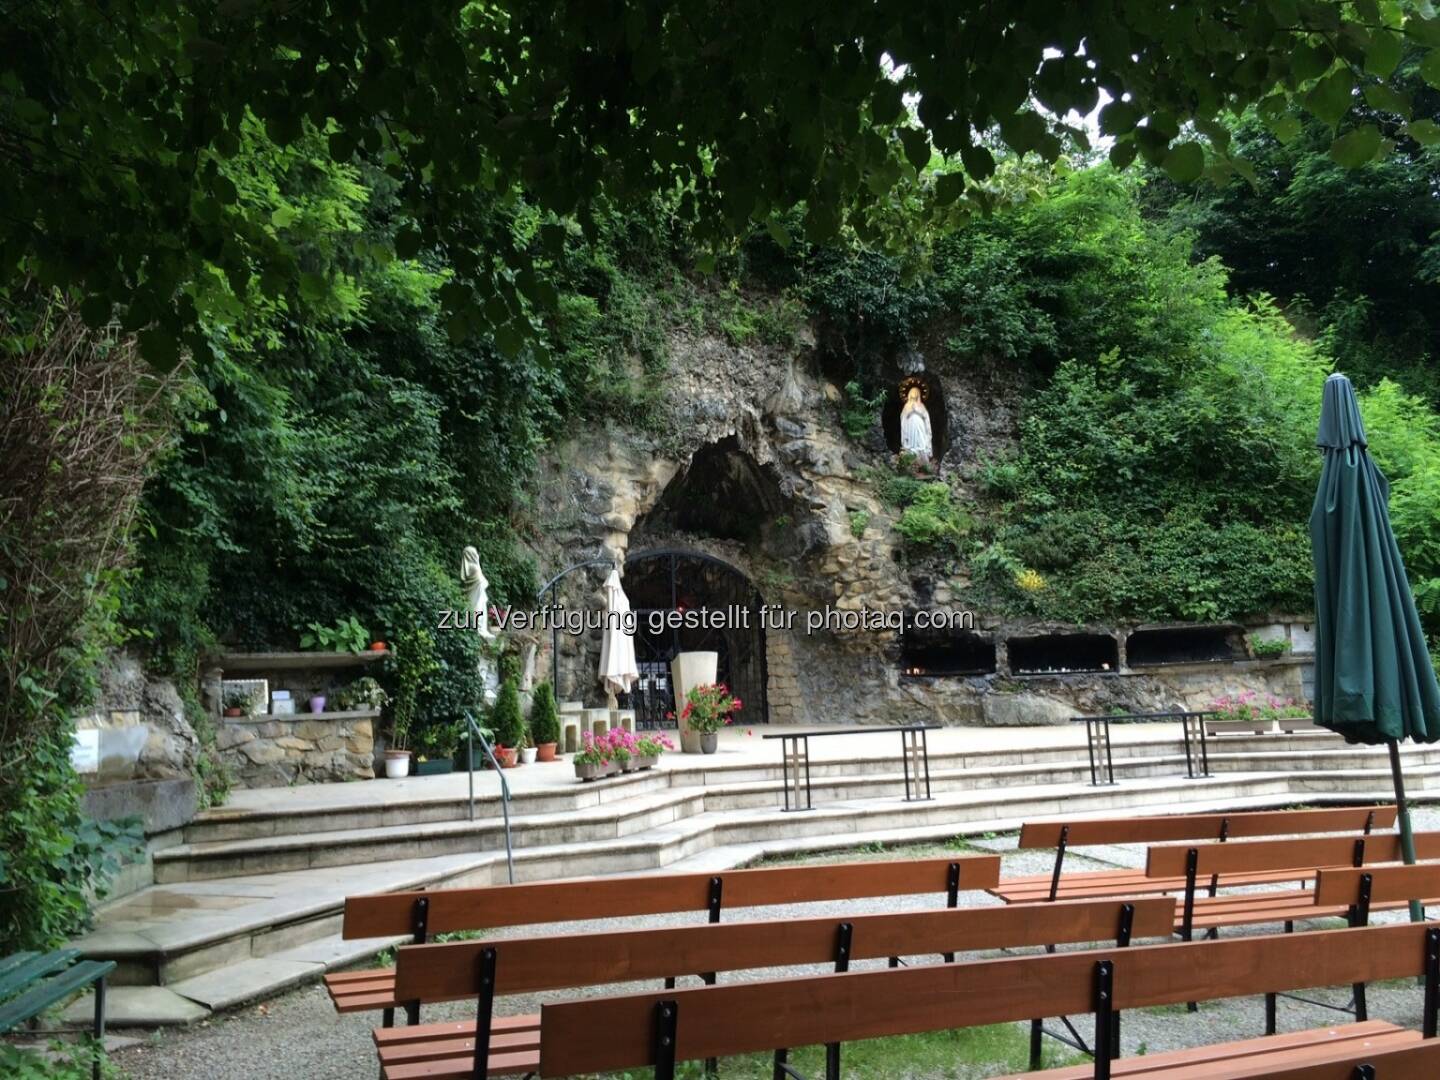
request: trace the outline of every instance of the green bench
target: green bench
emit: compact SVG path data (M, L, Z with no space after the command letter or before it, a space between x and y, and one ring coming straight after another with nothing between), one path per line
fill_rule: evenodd
M116 965L114 961L83 960L78 950L62 949L47 953L22 952L0 959L0 1035L9 1032L91 984L95 985L95 1008L92 1032L97 1042L103 1042L105 1031L105 994L107 977ZM98 1080L101 1068L98 1056L93 1065L92 1074Z

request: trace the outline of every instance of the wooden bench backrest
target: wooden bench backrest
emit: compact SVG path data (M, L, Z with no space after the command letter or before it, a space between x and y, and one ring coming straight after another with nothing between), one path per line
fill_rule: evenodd
M1361 1047L1355 1047L1355 1055L1351 1060L1278 1068L1269 1065L1262 1074L1258 1071L1246 1074L1253 1080L1263 1076L1263 1080L1356 1080L1356 1064L1365 1063L1373 1066L1377 1080L1431 1080L1440 1075L1440 1040L1425 1040L1398 1048L1367 1052Z
M666 977L681 974L835 962L839 924L851 925L850 960L1072 943L1113 942L1119 930L1122 905L1133 906L1132 938L1169 938L1173 925L1175 900L1169 896L1129 900L1073 901L1044 905L943 909L914 912L730 923L551 937L402 946L397 953L395 993L397 1000L439 1001L472 998L479 992L479 959L482 949L496 949L495 993L512 994Z
M1203 875L1353 866L1357 841L1364 840L1363 861L1365 865L1398 861L1401 857L1399 836L1393 832L1363 837L1345 836L1255 841L1220 844L1153 846L1147 852L1146 876L1154 878L1184 876L1189 850L1197 851L1197 874ZM1418 858L1440 858L1440 833L1420 833L1415 836Z
M1229 838L1237 838L1331 832L1363 832L1370 814L1374 815L1372 829L1376 831L1393 828L1397 809L1393 806L1355 807L1245 812L1226 814L1188 814L1109 819L1024 823L1018 846L1022 848L1054 848L1059 844L1061 829L1068 826L1067 843L1071 845L1150 843L1185 840L1218 840L1223 833Z
M1093 1011L1096 961L1113 962L1113 1007L1124 1009L1416 976L1424 972L1427 926L1400 925L1150 946L737 983L542 1005L540 1074L547 1077L643 1067L653 1062L652 1042L657 1003L672 1000L678 1009L677 1060L692 1060L807 1045L982 1025Z
M347 897L341 935L347 939L402 935L413 932L415 901L424 896L428 905L426 923L428 934L456 931L707 909L713 879L720 878L724 909L932 893L943 896L947 891L950 865L959 864L961 890L989 889L999 884L1000 858L994 854L931 859L731 870L711 874L637 875L565 879L540 883L426 891L411 891Z
M1337 868L1321 870L1314 888L1316 905L1337 906L1359 903L1360 878L1367 873L1371 878L1371 903L1440 898L1440 863L1422 863L1412 866L1381 866L1366 868Z

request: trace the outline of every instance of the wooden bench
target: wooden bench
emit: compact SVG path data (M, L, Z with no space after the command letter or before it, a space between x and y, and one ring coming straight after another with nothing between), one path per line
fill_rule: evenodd
M1318 837L1202 845L1159 845L1148 849L1146 874L1159 881L1171 882L1179 875L1184 887L1175 932L1188 941L1196 929L1217 930L1221 927L1279 922L1289 925L1296 920L1348 916L1350 904L1329 906L1318 904L1315 891L1300 889L1225 895L1198 895L1202 882L1222 878L1225 885L1254 874L1285 875L1291 880L1312 878L1322 869L1398 862L1401 858L1400 837L1394 832L1354 837ZM1424 859L1440 858L1440 833L1415 833L1417 858ZM1383 906L1403 906L1399 901L1386 901Z
M1103 870L1062 875L1065 858L1071 846L1153 843L1188 840L1223 841L1241 838L1329 833L1357 833L1393 829L1396 817L1395 806L1194 814L1026 823L1022 828L1018 846L1022 849L1055 849L1052 872L1004 879L992 893L1006 902L1020 902L1177 891L1184 887L1183 878L1166 882L1150 878L1141 870ZM1262 873L1245 875L1226 884L1260 884L1291 879Z
M1094 1014L1097 1039L1095 1065L1070 1076L1143 1076L1150 1080L1284 1076L1320 1080L1354 1075L1356 1066L1383 1080L1435 1078L1440 1061L1440 1041L1435 1038L1440 999L1440 927L1405 925L1160 945L793 978L621 995L541 1005L539 1072L548 1080L583 1073L650 1068L657 1080L673 1080L677 1062L1031 1019L1037 1010ZM1167 1055L1158 1069L1152 1057L1115 1061L1112 1017L1119 1010L1419 975L1425 978L1423 1034L1375 1022L1212 1046ZM827 1054L826 1078L840 1076L839 1054ZM774 1076L799 1076L777 1057ZM1023 1074L1053 1080L1066 1071Z
M905 956L939 954L952 963L955 952L1112 941L1123 948L1133 939L1169 936L1175 900L1166 896L1128 901L1075 901L1041 909L1033 906L970 908L624 931L583 936L454 943L402 947L397 955L396 994L424 1002L476 999L477 1020L375 1030L375 1038L385 1080L498 1075L532 1071L538 1063L540 1015L494 1017L495 996L665 978L679 966L689 971L740 971L792 965L832 963L843 972L851 961L885 958L896 968ZM1033 1022L1031 1036L1032 1060L1039 1061L1042 1021ZM1050 1031L1054 1037L1090 1052L1066 1019L1071 1038Z
M1410 866L1368 866L1360 868L1326 868L1319 871L1314 890L1316 906L1354 908L1356 923L1364 926L1375 905L1408 904L1413 899L1427 904L1440 903L1440 863L1428 862Z
M958 891L990 889L999 881L1000 856L972 855L949 858L731 870L715 874L626 875L464 889L400 892L348 897L345 906L341 937L349 940L410 934L414 944L425 944L434 934L574 921L684 912L705 912L710 923L719 923L723 909L935 893L951 908L958 904ZM385 1026L393 1025L396 1006L405 1005L409 1024L419 1022L419 1003L395 994L393 969L377 969L329 974L324 981L337 1010L343 1013L381 1009Z
M82 960L79 950L62 949L47 953L22 952L0 959L0 1035L8 1032L92 984L95 988L92 1034L96 1041L103 1044L106 1021L106 982L117 963L109 960ZM92 1075L98 1080L101 1074L99 1050L92 1066Z

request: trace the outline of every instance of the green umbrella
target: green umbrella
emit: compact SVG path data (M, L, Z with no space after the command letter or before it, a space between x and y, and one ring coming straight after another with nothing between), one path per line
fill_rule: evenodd
M1310 521L1315 578L1316 646L1314 721L1342 735L1349 743L1389 744L1404 859L1410 865L1416 861L1397 742L1405 738L1427 743L1440 740L1440 691L1388 512L1389 484L1367 453L1367 441L1354 390L1346 376L1334 373L1325 382L1317 443L1323 454L1323 469ZM1420 913L1417 901L1411 913L1418 920Z

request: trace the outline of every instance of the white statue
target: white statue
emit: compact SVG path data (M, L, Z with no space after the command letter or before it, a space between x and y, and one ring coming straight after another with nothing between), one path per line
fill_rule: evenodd
M900 425L900 439L902 451L913 455L918 463L924 465L929 463L933 448L931 423L928 411L923 403L920 386L912 385L909 389L901 414Z
M480 635L486 638L494 637L488 626L488 582L481 568L477 548L468 545L462 552L461 576L462 584L466 589L469 618L474 620L475 628Z

